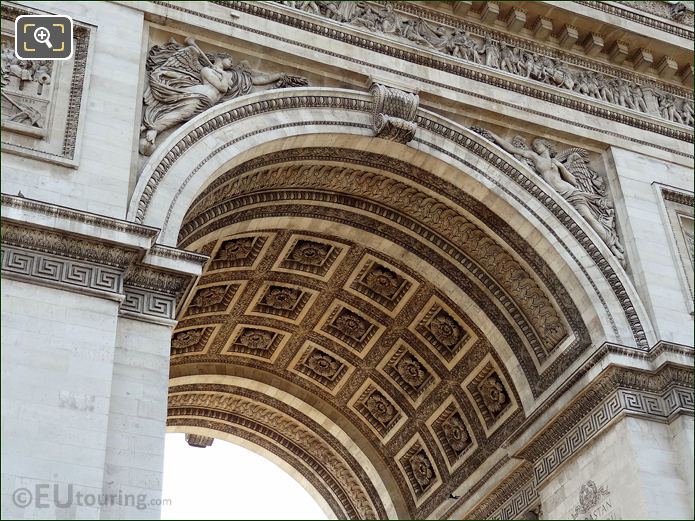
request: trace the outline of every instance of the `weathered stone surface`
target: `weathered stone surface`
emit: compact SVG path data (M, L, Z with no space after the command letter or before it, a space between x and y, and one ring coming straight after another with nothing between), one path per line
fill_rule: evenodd
M693 200L692 9L688 3L646 2L448 2L245 2L29 3L2 5L2 193L2 516L9 518L158 518L158 506L136 509L121 505L41 509L12 502L13 491L50 482L91 494L133 493L156 499L161 494L163 441L166 430L186 433L191 447L204 447L219 439L258 446L291 469L324 508L338 518L693 518ZM14 17L45 10L71 15L75 22L75 59L57 64L17 60L12 53Z

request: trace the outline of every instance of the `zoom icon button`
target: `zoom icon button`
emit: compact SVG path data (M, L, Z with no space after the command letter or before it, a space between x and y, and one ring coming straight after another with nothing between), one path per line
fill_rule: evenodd
M63 60L71 58L73 51L73 23L71 17L60 15L23 15L17 17L15 21L15 53L19 59L28 60Z

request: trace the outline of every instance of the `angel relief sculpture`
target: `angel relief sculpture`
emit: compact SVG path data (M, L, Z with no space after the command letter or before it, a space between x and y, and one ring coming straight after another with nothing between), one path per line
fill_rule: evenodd
M615 210L609 199L604 181L589 165L588 151L580 148L570 148L560 153L556 152L553 145L545 139L535 139L529 149L522 137L517 136L510 143L488 130L472 127L473 130L492 141L524 163L537 173L554 189L576 209L607 245L619 261L624 266L624 251L617 235L615 223Z
M192 38L187 38L184 46L172 38L167 44L154 46L150 49L146 64L148 84L144 94L144 107L143 122L141 127L140 154L151 155L156 145L155 140L160 133L189 120L218 103L247 94L252 90L254 86L275 83L275 88L302 86L309 85L305 78L281 73L264 73L251 69L246 61L235 63L229 55L221 53L210 55L203 52Z

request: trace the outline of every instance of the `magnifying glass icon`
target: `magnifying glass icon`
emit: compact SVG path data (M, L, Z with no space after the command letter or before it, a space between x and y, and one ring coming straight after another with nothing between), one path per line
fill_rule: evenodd
M53 46L50 42L50 32L44 27L41 26L34 30L34 37L37 42L44 44L51 50Z

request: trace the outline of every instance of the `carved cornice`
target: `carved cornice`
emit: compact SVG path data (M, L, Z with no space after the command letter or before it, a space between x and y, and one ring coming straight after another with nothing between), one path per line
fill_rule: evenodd
M125 283L129 286L168 294L174 297L178 297L186 290L191 279L189 275L179 273L175 273L157 269L148 266L138 265L134 265L128 272L126 276Z
M552 34L552 28L541 38L535 35L533 40L514 36L481 24L480 20L474 21L452 16L421 5L415 2L396 2L398 10L429 20L454 27L460 27L481 37L488 36L501 42L508 43L518 48L560 59L565 63L575 65L582 68L621 78L641 84L659 88L675 94L688 97L690 93L681 87L633 71L584 56L579 55L575 52L569 52L547 45L546 38ZM648 25L654 22L661 26L671 25L658 20L640 15L633 12L605 2L586 1L576 3L592 7ZM577 28L567 25L565 20L555 21L547 17L542 18L555 28L554 36L560 40L558 43L562 44L562 34ZM688 31L680 27L672 26L674 30L673 34L678 34L689 39L693 39L693 31L687 37ZM576 32L576 42L585 42L588 35ZM604 49L611 49L611 43L605 41ZM615 39L620 40L622 36Z
M591 7L628 20L636 22L649 27L667 32L691 40L695 39L695 35L692 29L693 19L692 11L684 14L680 20L675 19L672 4L661 1L625 1L617 2L632 8L654 15L664 18L675 20L684 25L691 26L687 29L662 20L657 20L650 16L642 15L607 2L593 1L581 1L577 3ZM664 5L663 9L659 4Z
M193 280L191 275L165 271L142 265L134 265L127 272L124 283L125 299L119 311L123 314L139 316L143 318L152 317L168 320L173 320L175 316L176 303L184 294Z
M637 416L656 421L669 422L679 414L693 414L693 377L692 368L667 364L655 372L642 371L614 366L610 366L585 389L580 396L552 421L524 448L515 455L527 462L522 468L527 469L533 464L533 476L513 475L508 478L471 511L466 514L466 518L479 519L513 519L529 508L537 497L537 488L561 466L617 419L626 415ZM455 505L446 515L451 515L457 509Z
M538 498L538 493L533 481L533 467L529 462L523 461L495 488L494 493L488 496L463 518L466 519L515 519L517 515L523 512L525 507L529 505ZM451 508L442 518L448 519L454 512L455 508Z
M683 98L686 103L692 103L692 97L688 91L666 84L627 73L624 68L619 68L579 58L573 54L532 44L527 40L512 38L507 35L418 6L407 3L398 3L398 15L394 10L384 15L384 30L378 30L378 24L370 18L368 23L359 23L360 17L354 21L336 24L351 31L376 34L388 40L403 40L408 46L416 45L429 54L442 55L453 62L483 63L486 67L501 70L503 75L524 76L532 83L541 83L551 90L571 90L583 98L599 98L600 102L624 106L626 112L642 112L681 123L680 115L664 114L650 89L654 88ZM629 89L640 87L644 93L644 101L634 106L621 99L613 87L604 88L615 93L598 95L598 90L591 91L591 81L599 82L603 79L595 75L592 81L581 79L595 69L600 69L600 73L620 78L630 84ZM468 34L490 39L490 45L498 48L492 58L486 54L485 61L479 56L480 42L473 41ZM446 44L443 40L441 25L436 28L416 29L425 19L448 25L448 30L452 35ZM364 47L362 40L349 32L336 31L342 41ZM516 58L504 57L504 45L528 54ZM323 17L326 24L336 25L335 19L330 11L310 14ZM383 53L389 47L368 41L366 47ZM442 68L437 62L420 56L417 63ZM292 25L314 32L309 21ZM405 34L399 24L407 22L416 24L404 30L411 32ZM582 67L585 72L565 68L568 63ZM385 52L403 59L403 51ZM544 60L550 57L561 62L561 66ZM553 69L551 73L536 74L536 69L544 71L549 68ZM535 58L530 70L528 60L531 55ZM482 80L489 83L495 80L492 76ZM523 65L523 70L517 70L517 60ZM454 73L450 63L444 70ZM324 31L318 32L327 37L331 31ZM404 17L401 13L410 13L413 18ZM269 13L263 13L264 17L274 19ZM246 11L245 6L231 5ZM277 19L287 24L286 18ZM396 16L401 17L396 21L391 20ZM599 36L601 48L604 41ZM261 14L260 10L251 14ZM403 33L401 37L395 35Z
M153 242L159 232L158 229L146 226L73 209L26 198L2 193L0 197L0 203L3 207L26 211L52 218L65 219L75 223L91 225L111 231L123 232L145 238Z
M184 268L179 272L140 264L148 249L151 254L177 261L184 260L200 265L206 260L205 256L165 247L150 247L158 233L157 229L19 197L3 194L1 199L4 217L2 223L2 276L44 285L50 285L122 301L120 313L140 318L164 320L169 325L174 319L176 302L185 292L194 276ZM45 219L50 217L51 227L44 226Z
M156 244L150 249L149 253L155 256L176 260L191 262L202 266L208 259L207 255L202 255L198 253L183 250L162 245Z
M680 204L691 207L695 205L695 194L679 190L666 188L661 188L662 194L665 200L671 201Z
M72 291L85 292L121 301L124 288L123 280L125 272L130 265L142 256L142 252L116 245L88 240L57 231L11 223L4 220L2 224L2 276L39 284L54 286Z
M69 234L56 230L43 229L36 227L11 222L5 219L2 224L2 240L3 246L10 245L42 253L118 268L123 270L142 256L142 252L134 248L131 249L116 245Z

